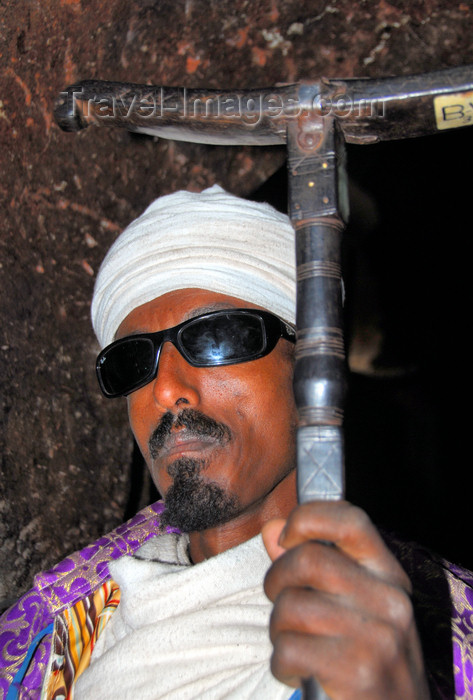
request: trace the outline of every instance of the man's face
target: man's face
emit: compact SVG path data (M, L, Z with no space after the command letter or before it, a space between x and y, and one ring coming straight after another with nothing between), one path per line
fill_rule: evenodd
M153 381L128 396L128 408L131 427L159 492L173 511L170 523L188 531L204 530L221 522L253 518L264 511L278 515L278 504L271 501L285 500L295 505L294 481L291 474L295 466L295 427L296 415L292 387L292 345L282 338L270 354L260 359L235 365L205 368L192 367L169 341L162 346L157 376ZM154 332L174 326L183 321L206 312L230 308L258 308L237 298L203 290L185 289L166 294L135 309L120 325L117 338L139 332ZM287 502L280 510L287 509Z

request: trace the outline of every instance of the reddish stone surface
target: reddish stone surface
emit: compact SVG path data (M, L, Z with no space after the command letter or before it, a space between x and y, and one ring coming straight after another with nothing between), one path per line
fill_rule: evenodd
M283 148L210 147L138 137L118 129L88 129L76 135L60 132L53 118L53 103L61 89L77 80L91 78L194 87L258 87L305 78L395 75L473 63L471 5L442 1L389 3L381 1L315 3L307 0L240 0L215 2L188 0L184 3L154 1L45 0L41 2L3 3L1 21L0 133L2 173L0 187L2 206L1 264L2 448L3 461L0 487L0 601L7 602L29 586L33 573L117 524L137 503L131 502L132 448L123 404L101 399L92 370L97 346L89 324L89 305L96 271L106 250L120 230L156 196L184 186L198 190L216 181L237 193L250 194L284 163Z

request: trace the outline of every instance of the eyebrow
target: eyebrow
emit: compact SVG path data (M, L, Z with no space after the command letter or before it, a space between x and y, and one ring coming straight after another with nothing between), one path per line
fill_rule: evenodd
M215 311L224 310L229 309L230 310L242 307L236 305L229 302L214 302L200 307L199 307L190 311L184 315L183 320L184 321Z

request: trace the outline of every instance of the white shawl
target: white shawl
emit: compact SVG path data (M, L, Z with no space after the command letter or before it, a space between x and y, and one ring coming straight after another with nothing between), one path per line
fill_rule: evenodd
M216 700L220 698L285 700L291 696L293 690L277 681L270 672L269 661L272 649L268 634L268 627L271 605L264 593L262 583L270 562L260 536L192 567L187 556L187 537L173 535L163 535L145 544L135 556L125 556L110 565L110 574L121 587L121 601L93 651L90 667L78 678L73 700L154 700L158 698Z

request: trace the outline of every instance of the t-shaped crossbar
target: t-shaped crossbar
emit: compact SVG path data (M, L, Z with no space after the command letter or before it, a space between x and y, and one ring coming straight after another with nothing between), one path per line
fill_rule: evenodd
M344 143L371 144L379 141L416 137L473 124L473 65L424 74L392 78L332 80L324 79L260 89L225 91L166 87L99 81L84 81L67 88L59 97L55 111L56 121L65 131L77 131L90 125L124 127L132 131L173 139L211 144L248 145L286 144L289 188L289 213L295 232L297 279L296 315L297 333L294 388L298 417L297 446L298 502L343 498L344 492L344 456L342 428L346 387L346 359L342 326L343 292L341 265L341 245L343 232L348 220L348 203ZM313 679L308 679L304 685L305 696L322 700L326 695Z

